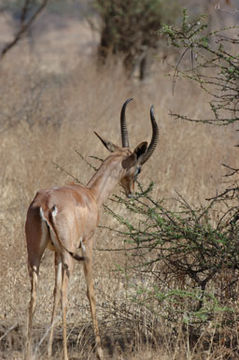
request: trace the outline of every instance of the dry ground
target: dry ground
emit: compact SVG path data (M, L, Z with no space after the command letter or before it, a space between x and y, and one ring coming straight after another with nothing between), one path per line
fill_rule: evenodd
M160 141L154 155L144 167L141 177L143 184L155 181L154 197L173 199L178 191L192 204L204 203L206 198L223 189L225 185L223 162L238 167L238 149L233 147L238 141L238 136L232 127L213 127L176 121L169 116L169 110L201 118L207 117L209 113L206 97L194 85L184 82L178 82L173 96L171 79L166 76L170 66L158 59L154 67L154 74L147 82L139 84L136 79L129 81L125 78L120 65L114 66L110 64L103 70L97 71L93 54L98 37L91 33L87 24L71 19L64 19L64 26L59 26L60 19L43 19L48 25L36 31L33 48L26 38L6 56L0 65L0 164L1 168L0 177L0 241L1 255L0 278L0 331L0 359L23 359L23 338L30 287L27 271L24 232L24 224L27 208L37 189L66 183L73 180L70 174L85 184L93 173L91 168L76 154L75 149L85 156L91 155L106 156L106 152L93 133L93 129L114 142L119 142L119 115L122 103L127 97L134 97L134 101L127 108L127 118L131 144L135 145L139 142L150 138L151 132L149 114L150 104L154 105L160 132ZM128 290L124 277L114 271L117 265L125 261L124 256L95 250L95 277L98 314L106 356L110 359L172 359L169 349L161 348L154 351L150 345L136 340L119 315L121 304L127 304ZM82 272L78 264L70 286L68 320L70 335L69 345L71 358L93 359L91 321ZM44 339L49 323L52 300L53 282L53 260L51 252L46 252L41 267L38 304L35 320L36 345L40 359L44 359L46 347ZM114 237L105 230L98 229L95 236L95 248L117 247L122 244L122 240ZM1 44L12 31L11 20L5 15L1 22ZM55 358L60 358L61 336L60 327L56 332ZM114 225L114 220L102 212L101 224ZM187 355L178 353L174 358L185 359Z

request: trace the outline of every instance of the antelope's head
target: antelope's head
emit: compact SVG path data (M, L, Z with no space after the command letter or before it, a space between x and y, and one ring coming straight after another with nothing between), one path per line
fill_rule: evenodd
M120 154L121 158L122 175L120 181L120 183L124 189L128 198L133 197L134 191L135 183L143 165L151 156L155 149L158 142L159 133L157 124L155 120L154 111L153 105L150 109L150 116L152 128L152 136L150 144L145 141L138 144L134 150L130 150L128 137L128 133L126 123L125 113L127 104L134 99L130 98L125 101L122 107L120 119L121 131L122 147L118 146L109 141L105 140L95 132L97 136L103 144L110 152Z

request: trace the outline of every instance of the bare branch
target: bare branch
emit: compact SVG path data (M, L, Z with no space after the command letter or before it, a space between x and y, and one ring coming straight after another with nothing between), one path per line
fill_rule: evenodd
M219 194L214 197L208 198L206 198L207 201L216 200L220 200L226 195L230 193L231 193L233 194L229 197L232 198L233 198L236 191L237 192L239 189L239 187L235 187L233 188L227 188L226 190Z
M238 173L239 171L239 169L238 168L234 168L230 166L223 163L222 166L223 166L228 169L232 171L228 174L224 175L226 177L232 176Z
M14 38L14 39L7 44L5 46L1 52L0 56L0 60L4 59L3 58L9 50L17 44L22 37L28 30L36 19L45 8L46 7L49 0L43 0L42 4L41 4L35 12L29 19L27 22L24 22L26 15L28 3L28 1L25 2L22 12L21 19L21 26Z
M25 0L24 4L22 8L20 20L21 25L23 25L24 24L29 10L29 5L30 7L31 0Z

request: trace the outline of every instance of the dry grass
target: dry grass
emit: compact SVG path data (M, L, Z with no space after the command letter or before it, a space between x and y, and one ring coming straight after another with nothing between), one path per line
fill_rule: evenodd
M93 134L93 129L115 142L119 142L119 114L122 103L128 97L134 97L134 102L130 104L127 114L131 145L150 138L149 106L154 104L160 130L160 143L153 157L145 166L141 178L144 183L155 182L154 197L172 199L178 190L190 203L203 203L206 197L211 196L224 187L222 163L237 166L238 150L232 147L238 142L233 128L215 128L176 121L168 115L170 110L192 115L199 118L208 115L207 98L189 83L177 83L175 95L172 95L172 83L166 75L168 69L167 65L159 62L155 65L153 77L147 82L140 85L136 80L126 81L120 65L109 64L104 70L97 71L93 57L88 55L76 56L77 44L71 42L76 35L76 23L69 22L60 35L65 39L69 37L70 44L63 40L68 53L54 55L56 50L50 46L59 38L58 29L41 34L39 46L31 55L26 41L9 53L0 66L0 96L1 100L0 121L0 195L1 199L0 218L0 240L1 252L0 285L1 290L0 305L0 359L22 359L27 305L29 298L29 281L27 273L24 228L26 210L37 189L62 184L73 180L70 176L60 170L55 164L59 165L83 183L91 177L93 171L78 157L75 148L84 155L98 155L102 158L107 154ZM187 337L177 338L178 344L172 351L173 338L169 341L170 330L157 323L158 334L161 340L157 346L153 339L154 320L149 319L150 326L139 321L135 315L142 310L129 301L129 290L124 275L114 271L117 264L127 261L122 254L97 252L95 254L95 278L98 313L105 351L107 358L135 360L142 359L166 360L171 359L211 359L209 352L197 352L189 349ZM68 320L69 336L69 347L71 359L94 359L93 338L88 304L85 294L85 285L80 265L77 265L70 287ZM39 359L45 359L46 344L44 340L49 323L52 302L53 280L53 261L51 252L46 252L41 267L38 301L34 327ZM123 241L99 228L94 236L98 247L117 247ZM61 335L59 327L56 332L54 359L59 359L61 351ZM102 212L101 224L114 225L114 220Z

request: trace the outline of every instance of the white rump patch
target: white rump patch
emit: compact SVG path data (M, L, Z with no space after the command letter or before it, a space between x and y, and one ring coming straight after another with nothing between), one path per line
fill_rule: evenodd
M48 221L44 214L42 207L40 207L40 216L43 221L41 225L42 234L41 238L41 242L40 242L43 249L44 249L47 245L50 250L55 250L53 249L58 248L58 244L55 233L54 232L51 225ZM52 207L51 214L53 218L57 215L58 211L56 206L55 205ZM50 234L51 243L49 243L49 236Z
M81 237L80 242L83 256L86 252L86 248L84 244L83 243L82 239Z
M57 207L56 206L55 204L52 209L52 216L55 217L57 215L58 211Z
M47 219L45 218L44 213L42 207L40 207L40 215L42 219L42 220L47 222Z

